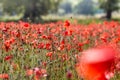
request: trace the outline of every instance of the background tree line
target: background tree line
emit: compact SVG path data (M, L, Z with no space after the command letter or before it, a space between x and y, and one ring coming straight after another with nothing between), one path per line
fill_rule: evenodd
M78 4L73 7L72 4L72 3L65 1L67 2L63 2L66 0L0 0L0 2L2 5L3 10L2 14L12 15L12 16L20 14L23 14L22 20L25 20L29 18L32 22L36 22L36 20L41 19L41 15L45 15L49 13L56 13L58 11L58 7L65 10L65 14L66 12L67 14L72 12L76 14L93 15L94 15L95 11L96 13L98 9L98 7L96 7L96 4L97 6L98 4L100 9L104 10L105 14L106 12L106 17L107 19L111 19L112 15L112 12L118 10L119 10L119 0L98 0L98 3L96 3L92 0L79 0Z
M119 2L120 0L96 0L98 2L94 2L96 1L94 0L79 0L78 4L74 6L73 7L72 3L65 1L64 2L60 4L60 8L66 11L61 12L64 14L69 13L81 14L88 15L94 15L96 13L104 13L102 12L106 13L106 16L104 16L108 19L111 19L112 15L112 12L117 11L118 11L120 7L120 3Z
M0 0L1 4L2 2L3 9L3 13L9 15L15 15L23 13L22 14L24 15L22 19L25 20L28 18L34 22L37 20L35 19L40 19L41 17L41 15L45 15L51 12L53 12L53 13L57 10L60 0Z

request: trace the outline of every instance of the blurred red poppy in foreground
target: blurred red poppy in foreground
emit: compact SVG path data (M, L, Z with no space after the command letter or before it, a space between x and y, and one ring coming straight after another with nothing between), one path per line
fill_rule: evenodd
M0 79L8 79L9 78L8 74L0 74Z
M107 75L106 73L110 71L111 68L114 63L116 51L114 49L110 48L102 48L98 49L91 49L83 52L80 58L78 58L78 63L76 64L76 68L78 75L86 80L108 80L106 76Z

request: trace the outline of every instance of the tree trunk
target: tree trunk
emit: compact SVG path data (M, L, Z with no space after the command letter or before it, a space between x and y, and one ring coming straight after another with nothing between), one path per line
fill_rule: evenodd
M108 20L111 20L112 16L112 11L111 10L107 10L106 17Z

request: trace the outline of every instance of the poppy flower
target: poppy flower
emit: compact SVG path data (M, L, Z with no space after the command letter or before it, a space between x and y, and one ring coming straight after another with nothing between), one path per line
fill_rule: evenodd
M41 77L46 77L48 75L46 73L48 72L44 69L35 68L34 71L35 77L34 75L34 80L40 80Z
M47 57L52 57L53 52L52 54L52 52L49 52L47 53L46 54Z
M9 61L13 56L11 54L10 56L6 56L4 59L5 61Z
M5 74L0 74L0 79L8 79L9 78L8 74L3 73Z
M70 25L70 23L67 19L64 24L65 27L69 27Z
M5 50L8 52L10 49L11 45L9 40L7 40L6 42L5 40L4 47L5 45Z
M29 27L29 23L25 23L24 26L25 27Z
M76 71L77 71L79 76L80 76L86 80L107 80L105 73L109 71L111 68L112 64L114 64L115 57L116 51L112 48L101 48L97 49L90 49L86 51L84 51L80 57L78 59L78 63L76 65Z
M26 75L29 76L33 75L33 70L31 69L26 71Z

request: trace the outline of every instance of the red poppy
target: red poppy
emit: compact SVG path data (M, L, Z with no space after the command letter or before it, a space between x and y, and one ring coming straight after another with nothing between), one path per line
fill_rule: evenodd
M76 71L77 69L78 74L86 80L107 80L105 76L105 73L110 70L113 63L114 63L115 57L115 53L116 53L114 49L110 48L105 48L101 49L91 49L83 52L80 58L78 59L79 61L76 66Z
M9 61L13 56L11 54L10 56L6 56L4 59L5 61Z
M9 75L4 73L5 74L0 74L0 79L8 79L9 77Z
M70 23L67 19L64 24L65 28L66 27L70 26Z
M4 42L5 50L8 52L10 49L11 45L9 40L8 40Z
M53 52L50 52L46 53L46 56L48 57L52 57Z
M45 44L41 42L41 43L38 44L38 48L41 48L39 49L44 48Z
M29 23L25 23L24 26L25 27L29 27Z
M48 51L51 47L51 44L50 43L46 43L45 46L45 47Z
M34 69L35 77L34 75L34 80L40 80L41 77L46 77L47 76L46 72L47 74L46 69L42 69L36 68Z
M26 75L29 76L33 75L33 70L31 69L26 71Z

